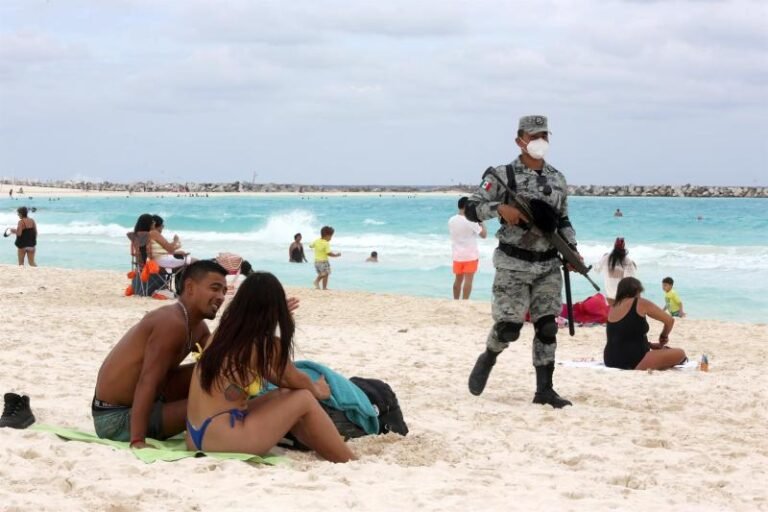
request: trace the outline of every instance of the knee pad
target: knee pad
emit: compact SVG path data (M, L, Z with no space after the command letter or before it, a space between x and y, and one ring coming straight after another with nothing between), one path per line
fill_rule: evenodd
M495 325L496 334L499 342L515 342L518 338L523 324L511 322L497 322Z
M534 328L536 333L536 337L544 344L549 344L556 343L556 336L558 328L554 315L548 315L538 319L534 324Z

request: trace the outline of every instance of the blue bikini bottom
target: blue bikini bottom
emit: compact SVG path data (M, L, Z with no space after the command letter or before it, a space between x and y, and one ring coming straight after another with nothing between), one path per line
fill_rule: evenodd
M204 420L199 429L195 429L188 419L186 422L188 433L192 440L197 450L202 451L202 443L206 432L213 418L225 414L230 414L230 426L234 428L235 421L238 420L243 421L247 414L247 412L239 409L229 409L216 414Z

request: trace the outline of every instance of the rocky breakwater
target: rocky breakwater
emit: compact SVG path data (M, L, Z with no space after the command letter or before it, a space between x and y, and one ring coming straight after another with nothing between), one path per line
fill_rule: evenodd
M750 198L768 198L768 187L726 186L704 186L687 184L678 186L668 185L625 185L617 186L573 185L569 186L569 194L576 196L607 196L611 197L620 196L676 197L727 197Z
M193 194L250 192L303 193L329 193L333 192L352 193L358 192L371 193L422 193L427 192L450 193L470 193L477 189L477 184L465 184L438 186L356 185L311 185L243 182L167 183L156 183L152 181L127 183L25 180L14 180L15 188L29 186L48 187L71 190L75 192L99 192ZM768 187L744 186L706 186L686 184L685 185L569 185L569 194L573 196L600 196L615 197L619 196L676 197L697 197L768 198ZM11 180L0 180L3 186L11 185Z

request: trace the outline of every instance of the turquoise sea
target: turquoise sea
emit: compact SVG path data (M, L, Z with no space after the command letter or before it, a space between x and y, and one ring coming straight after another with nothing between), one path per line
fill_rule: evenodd
M166 221L166 236L179 235L186 249L199 258L211 257L221 251L241 253L255 268L272 271L288 286L310 286L314 276L311 251L306 245L318 236L321 225L331 225L337 230L331 246L343 256L333 260L332 289L361 290L433 297L450 297L452 283L450 246L447 231L447 219L454 214L458 195L405 197L383 194L379 196L349 196L187 197L65 197L52 201L47 198L0 199L0 226L16 226L15 208L22 205L37 207L33 216L39 224L38 263L43 266L129 270L130 262L127 234L140 213L159 213ZM577 231L580 250L588 263L594 263L611 248L615 236L623 236L650 299L662 304L661 278L672 275L689 317L765 323L768 309L765 289L768 284L768 202L763 199L616 198L571 197L570 216ZM489 301L493 272L491 256L496 239L481 240L481 262L471 299ZM287 248L296 232L302 232L310 264L289 264ZM582 276L573 275L574 298L578 301L594 293ZM10 236L0 252L1 263L16 264L16 253ZM372 249L378 251L380 264L363 262ZM625 216L617 219L611 214L619 207ZM495 221L488 224L491 234L499 227ZM592 276L602 286L600 276Z

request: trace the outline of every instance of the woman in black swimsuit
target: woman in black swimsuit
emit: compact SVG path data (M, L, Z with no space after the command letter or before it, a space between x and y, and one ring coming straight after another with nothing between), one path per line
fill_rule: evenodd
M615 368L644 370L651 369L666 369L681 363L687 358L682 349L667 347L668 339L675 320L655 304L641 297L643 287L640 281L632 277L625 277L618 283L615 302L609 311L606 330L607 342L604 351L604 362L606 366ZM649 326L646 315L664 324L657 343L649 343L647 337Z
M301 242L303 236L298 232L294 237L294 241L289 247L289 262L293 262L298 263L307 262L304 252L303 246Z
M28 209L25 207L18 207L17 212L20 219L16 228L9 231L16 235L15 244L18 250L18 264L23 267L25 256L28 262L31 267L36 267L35 257L37 234L36 224L34 220L28 217Z

